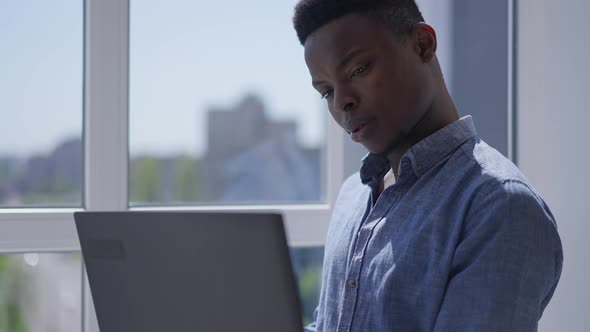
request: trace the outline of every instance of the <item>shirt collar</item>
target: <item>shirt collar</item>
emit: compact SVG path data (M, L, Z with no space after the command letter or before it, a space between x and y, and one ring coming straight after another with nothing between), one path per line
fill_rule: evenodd
M400 161L400 168L398 174L401 176L405 168L410 167L417 177L420 177L442 159L460 146L466 141L478 135L474 125L472 117L467 115L441 129L412 146L402 157ZM363 159L360 171L361 183L370 185L372 187L377 185L390 168L390 164L388 160L384 155L369 153Z

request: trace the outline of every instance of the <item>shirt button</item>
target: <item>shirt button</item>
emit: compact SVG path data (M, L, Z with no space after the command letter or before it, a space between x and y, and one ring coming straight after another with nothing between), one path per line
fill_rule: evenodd
M356 288L357 284L356 280L352 279L348 280L348 286L351 288Z

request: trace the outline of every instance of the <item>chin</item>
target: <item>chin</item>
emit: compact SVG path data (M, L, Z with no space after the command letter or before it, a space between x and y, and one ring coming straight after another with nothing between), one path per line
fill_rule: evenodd
M373 142L363 142L361 143L365 148L369 152L373 154L383 154L387 152L388 150L385 145L377 144Z

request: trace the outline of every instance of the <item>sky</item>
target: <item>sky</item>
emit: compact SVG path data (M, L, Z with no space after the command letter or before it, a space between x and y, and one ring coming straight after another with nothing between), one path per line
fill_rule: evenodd
M81 131L82 110L82 5L76 1L58 1L9 0L0 2L0 115L0 155L12 154L25 155L53 148L63 138L73 135L79 136Z
M224 1L162 0L130 0L130 154L202 154L206 147L205 113L211 108L231 107L247 94L253 93L262 96L271 119L297 121L299 140L306 146L319 146L324 139L328 112L318 93L313 90L303 56L303 49L299 44L291 24L292 10L296 0L230 1L231 5ZM81 135L82 127L83 6L81 0L7 0L0 2L0 39L2 46L0 61L0 154L25 156L37 153L47 153L66 138ZM441 4L452 0L422 0L422 9L427 19L431 12L437 13L440 22ZM439 42L447 33L439 28ZM448 56L443 53L443 68ZM449 24L441 20L443 28Z

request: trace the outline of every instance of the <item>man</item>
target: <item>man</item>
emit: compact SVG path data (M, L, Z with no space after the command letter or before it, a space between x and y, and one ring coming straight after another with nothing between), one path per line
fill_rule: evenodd
M315 321L307 331L452 331L486 331L517 332L536 331L538 322L558 283L562 266L562 250L554 219L548 207L522 174L511 162L478 137L471 116L460 118L446 88L436 55L437 41L434 29L425 23L414 0L300 0L295 9L294 26L305 51L305 59L315 88L327 102L332 117L353 139L366 147L370 153L364 158L360 171L345 181L336 202L326 241L321 293Z

